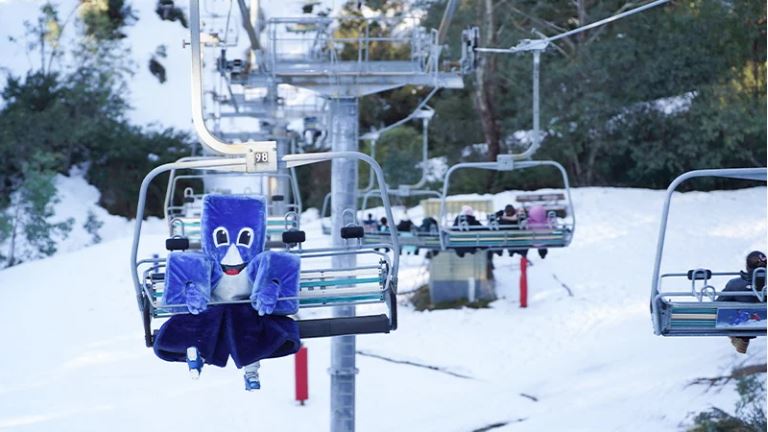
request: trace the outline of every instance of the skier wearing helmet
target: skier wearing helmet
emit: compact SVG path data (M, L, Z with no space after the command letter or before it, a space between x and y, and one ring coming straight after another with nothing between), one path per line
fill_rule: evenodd
M742 271L738 278L731 279L723 290L723 292L737 292L752 291L753 276L756 269L761 268L766 269L766 255L762 252L758 251L754 251L747 254L745 266L747 271ZM725 295L720 295L717 300L750 303L756 303L760 302L759 298L754 295L739 295L735 296ZM750 341L753 337L730 337L731 343L735 347L736 351L743 354L747 352ZM755 289L760 291L765 285L765 278L757 277Z

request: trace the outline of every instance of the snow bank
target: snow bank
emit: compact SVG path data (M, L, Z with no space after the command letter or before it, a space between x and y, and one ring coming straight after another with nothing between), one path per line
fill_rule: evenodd
M505 257L495 260L499 299L488 309L415 312L402 300L399 330L389 335L358 336L357 385L357 430L471 431L499 422L509 422L498 431L674 431L700 411L714 405L731 412L738 397L732 384L718 392L687 386L692 379L722 375L743 362L765 362L765 338L754 340L747 356L738 356L725 338L664 338L653 335L647 305L663 191L599 188L574 189L577 218L576 236L570 248L553 250L544 261L531 253L529 309L520 309L517 300L518 261ZM268 360L262 367L262 390L254 394L243 391L239 370L206 367L199 382L188 379L185 365L161 362L143 344L142 327L128 270L129 237L122 237L74 252L0 271L0 334L7 348L0 364L0 430L48 431L53 430L97 431L172 430L329 430L329 394L330 340L309 340L310 398L306 407L293 402L293 359ZM735 191L678 194L674 200L666 262L668 268L685 269L696 263L724 269L739 269L748 250L765 247L766 189L759 188ZM409 256L402 259L401 290L406 291L424 281L424 258ZM304 218L310 246L327 243L315 215ZM164 237L160 232L143 240L141 256L161 250ZM388 362L383 357L439 367L435 370ZM570 298L561 282L574 292Z

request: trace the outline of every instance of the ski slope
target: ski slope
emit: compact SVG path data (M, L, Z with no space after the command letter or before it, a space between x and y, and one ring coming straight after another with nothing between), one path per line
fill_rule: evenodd
M399 329L391 334L357 337L357 348L368 355L358 355L356 424L359 431L472 431L494 424L507 423L493 431L676 431L688 424L693 414L714 405L731 412L738 397L732 384L718 392L687 385L693 378L718 376L745 362L765 361L765 338L754 340L747 356L738 356L725 338L664 338L653 335L647 305L663 191L599 188L573 190L577 219L575 238L570 248L551 251L545 261L531 253L529 308L520 310L517 300L518 264L509 258L495 259L499 298L488 308L416 312L401 298ZM293 402L293 357L264 361L261 372L263 389L255 393L244 392L241 373L231 365L224 369L205 367L199 381L190 380L184 364L163 362L144 346L142 328L129 272L130 239L123 229L113 229L107 241L80 249L72 247L51 258L0 271L0 339L4 342L0 363L0 431L268 430L321 431L330 429L329 394L330 340L309 340L310 398L305 407ZM673 202L665 269L683 270L698 265L730 270L740 269L746 252L766 247L766 188L678 194ZM423 257L403 256L400 289L405 292L426 281ZM159 252L163 244L162 223L149 222L150 235L143 242L142 255ZM324 242L314 210L304 214L310 243ZM71 185L59 208L72 208L71 200L87 193L86 186ZM382 360L375 356L439 367L440 371ZM497 206L507 202L508 195L494 196ZM570 287L574 294L571 298L555 277Z

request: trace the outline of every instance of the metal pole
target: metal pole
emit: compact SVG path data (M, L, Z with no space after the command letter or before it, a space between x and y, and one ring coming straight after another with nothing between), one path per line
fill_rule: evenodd
M331 349L331 367L329 372L331 376L331 432L355 432L355 381L357 372L355 355L356 343L356 336L341 336L333 338ZM331 179L332 241L334 247L344 247L346 241L340 237L340 230L344 226L343 213L345 209L356 209L356 201L358 176L357 159L334 159L332 163ZM332 147L333 152L358 150L358 101L355 97L330 100L331 127L330 127ZM356 263L355 255L332 256L332 264L333 268L354 267ZM339 306L334 309L334 317L347 317L355 315L355 306Z
M539 72L540 68L540 59L541 51L536 49L533 53L533 127L534 131L531 150L530 149L531 156L537 150L540 145L540 86L540 76Z
M292 196L291 190L290 177L291 173L289 169L281 164L278 164L278 174L282 174L276 178L276 194L283 196L283 201L275 204L275 214L280 215L284 215L288 210L287 206L290 201L288 197L292 197L295 202L298 202L299 197ZM280 127L280 136L277 140L277 148L278 156L281 161L283 156L290 154L289 148L290 144L290 138L285 134L285 129L282 124ZM272 190L271 194L275 194Z

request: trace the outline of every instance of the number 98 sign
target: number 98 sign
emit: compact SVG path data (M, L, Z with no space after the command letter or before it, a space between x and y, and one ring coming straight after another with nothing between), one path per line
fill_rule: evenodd
M276 144L273 142L269 142L265 143L259 143L252 145L248 152L247 165L246 170L249 171L268 172L277 171L277 164L278 160L276 148Z
M256 152L254 155L254 161L255 163L264 164L269 163L270 159L269 156L269 152Z

